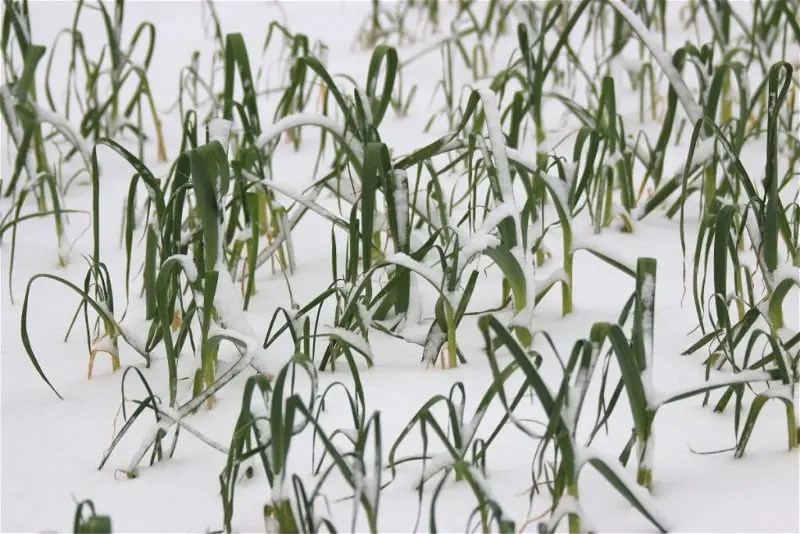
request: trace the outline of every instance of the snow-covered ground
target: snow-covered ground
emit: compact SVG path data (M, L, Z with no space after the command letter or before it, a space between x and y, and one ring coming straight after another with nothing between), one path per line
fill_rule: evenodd
M81 320L66 343L63 337L79 302L76 294L49 279L35 282L29 304L30 341L48 378L65 398L60 401L38 376L23 347L20 335L22 301L29 278L39 272L52 272L81 285L92 248L89 216L72 214L66 234L75 241L67 268L60 268L52 219L30 220L20 227L9 299L8 261L11 239L2 240L2 294L2 531L7 532L70 530L76 502L90 497L99 513L111 515L115 532L198 532L223 528L219 478L227 457L183 431L173 459L143 467L135 480L117 471L126 468L153 420L142 418L124 438L102 470L98 463L121 425L121 372L112 373L107 356L99 354L91 381L86 379L87 352ZM735 447L733 412L716 414L697 397L663 407L655 421L653 500L672 532L800 532L798 453L786 451L786 415L781 403L766 403L744 457L735 460L732 451L700 454ZM703 355L680 355L697 337L690 278L685 292L681 276L684 262L677 223L656 212L635 225L633 234L611 228L594 237L588 217L575 221L577 237L595 242L629 264L646 255L658 259L654 353L654 383L661 392L704 381ZM458 343L469 363L448 370L420 365L421 348L375 331L369 334L375 367L360 371L368 412L380 410L385 453L417 410L435 394L446 395L457 380L465 384L467 422L492 379L476 317L470 315L458 329ZM365 80L370 54L354 44L371 3L350 1L265 3L221 1L216 4L223 31L243 33L255 72L269 21L284 16L287 28L328 44L328 70ZM575 254L574 313L562 319L560 290L552 290L533 312L534 329L549 332L563 357L596 321L615 321L634 288L632 279L583 251ZM157 42L149 78L159 111L168 110L177 96L178 73L196 49L207 66L214 44L204 31L201 2L126 2L126 32L147 19L157 27ZM529 499L535 442L509 424L489 449L486 474L493 493L519 528L551 506L547 490ZM438 50L413 63L403 73L404 90L417 83L417 95L408 117L400 118L390 109L379 131L396 158L446 133L444 120L423 134L426 122L443 101L430 99L442 74ZM110 151L101 151L101 251L115 285L118 315L124 307L125 252L120 240L121 213L132 170ZM289 277L293 300L303 305L330 285L330 223L309 213L293 232L297 271ZM650 532L654 527L590 468L580 478L581 504L590 523L603 532ZM381 493L379 531L408 532L416 526L419 502L414 486L421 470L419 461L400 465L396 479ZM300 152L281 142L271 178L298 191L313 183L318 133L306 127ZM215 407L190 417L191 426L227 447L240 407L245 374L220 392ZM258 272L257 292L245 317L259 338L265 334L274 310L290 302L285 278L265 267ZM253 478L237 487L233 528L240 533L264 530L263 508L273 493L258 467ZM476 502L469 485L450 479L435 508L439 531L463 531ZM71 2L30 2L34 42L50 46L58 31L69 25L74 7ZM601 432L592 446L616 457L631 434L630 416L624 394L606 432ZM293 439L289 466L306 481L322 450L308 431ZM339 530L349 531L353 504L343 481L335 477L325 486L333 522ZM141 367L150 385L166 396L167 364L157 351L150 369L145 370L141 357L122 343L121 365ZM500 272L493 268L480 276L470 311L496 307L500 302ZM319 419L326 429L353 427L344 394L333 393ZM257 359L256 367L275 374L291 354L291 342L285 335ZM144 303L138 296L141 278L132 280L131 302L123 325L145 336ZM181 122L176 110L161 114L170 164L179 150ZM549 104L544 113L551 147L574 123L561 123L561 107ZM513 32L507 32L489 58L490 72L504 67L517 43ZM89 51L105 42L98 13L87 13L82 23ZM90 210L92 190L87 182L74 185L67 196L67 208ZM619 77L616 96L632 117L638 116L638 95ZM556 256L535 273L538 280L559 268L560 235L555 229L545 239ZM756 143L746 149L745 165L760 177L765 147ZM348 367L339 364L335 373L319 372L320 389L335 381L353 385ZM547 377L558 380L559 367L542 337L537 339ZM64 47L53 64L53 91L60 94L69 50ZM669 150L668 172L683 168L689 135L684 133L682 144ZM584 437L594 419L599 379L591 383L582 430ZM695 249L698 210L686 209L688 255ZM523 400L516 415L523 419L545 420L540 404ZM485 438L504 412L496 401L477 432ZM416 44L397 47L402 61L447 32L445 23L438 34ZM785 307L787 328L798 329L797 293L792 291ZM419 530L428 530L431 483L422 502ZM433 317L434 292L422 284L425 317ZM264 125L271 118L277 96L260 100ZM401 448L402 455L422 450L416 430ZM156 162L150 146L148 164L157 177L166 174L170 165ZM669 42L679 44L694 37L677 24ZM3 176L9 172L15 155L7 153L4 133ZM189 379L178 384L181 400L192 395ZM456 85L471 83L470 75L460 66ZM282 68L275 66L267 83L276 87ZM130 379L126 396L135 398L141 388ZM454 14L454 4L442 3L442 20ZM225 347L219 358L232 362L237 353ZM345 254L346 238L338 239L340 263ZM356 529L363 532L368 527L361 512ZM189 354L182 363L187 377L192 367ZM659 124L641 125L653 137ZM632 477L636 471L633 459L626 467ZM320 324L332 324L330 309ZM335 211L336 203L328 198L325 205ZM609 375L618 378L615 362ZM508 309L497 316L511 319ZM3 213L12 205L4 198ZM534 531L535 521L523 529Z

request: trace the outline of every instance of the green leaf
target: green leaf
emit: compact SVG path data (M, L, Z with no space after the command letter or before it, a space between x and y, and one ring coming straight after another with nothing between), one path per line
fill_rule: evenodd
M649 435L650 423L648 413L648 401L642 380L637 358L621 328L617 325L613 325L600 323L597 328L605 329L608 338L612 345L618 361L629 402L638 437Z
M516 258L511 253L507 246L501 244L499 247L488 247L482 252L493 260L502 271L505 279L510 283L514 299L514 307L517 312L525 308L527 295L526 288L526 282L523 270Z
M192 182L196 197L197 207L202 225L203 233L203 248L206 273L216 270L216 266L221 249L219 230L222 213L218 204L218 198L224 195L227 191L229 179L229 171L227 159L224 149L217 140L189 152L188 157L190 161Z
M238 68L243 94L242 101L248 112L248 119L255 134L259 135L261 131L259 118L258 107L256 102L255 85L252 78L249 59L244 39L241 33L231 33L226 36L225 47L225 70L223 102L223 118L227 120L233 120L233 96L234 70Z
M658 518L648 493L637 486L624 480L620 475L621 468L612 468L610 463L596 456L589 458L588 461L630 504L650 521L660 532L665 533L669 531Z

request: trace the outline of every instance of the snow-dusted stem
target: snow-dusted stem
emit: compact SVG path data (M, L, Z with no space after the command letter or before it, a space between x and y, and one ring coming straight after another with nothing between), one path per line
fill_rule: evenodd
M656 260L652 258L640 258L637 265L637 283L636 308L634 316L633 340L635 351L635 356L639 363L642 388L646 405L634 408L643 412L643 423L637 430L637 443L638 457L637 482L650 490L652 479L652 455L653 443L652 426L656 411L650 405L655 389L653 374L655 294L656 284Z
M742 214L746 217L745 221L745 228L751 243L751 247L756 253L755 255L758 266L762 273L768 273L771 271L767 266L764 254L764 248L762 245L763 237L756 212L743 206L741 209ZM771 295L773 290L773 281L771 276L764 276L763 281L768 295Z
M573 265L574 253L572 249L572 230L570 225L565 225L562 230L563 236L563 255L564 259L563 266L565 280L562 284L562 316L566 316L572 312L573 302Z
M581 534L581 521L579 513L569 513L568 518L569 534ZM567 487L567 495L577 503L579 499L578 482L576 480L569 483Z
M516 246L522 246L521 226L519 212L516 205L510 173L509 162L498 109L498 103L496 95L488 89L478 90L483 105L495 166L497 170L497 185L502 198L498 199L499 203L506 203L512 207L512 218L515 226Z
M655 415L655 410L646 410L646 423L642 432L637 432L637 438L636 436L638 461L637 472L637 483L649 490L651 489L653 477L652 472L651 458L653 457L653 448L654 442L652 434L652 426Z
M448 350L449 368L455 368L458 364L456 345L456 334L455 313L450 303L449 302L445 302L447 329L447 342Z
M516 310L521 321L517 326L531 331L532 313L536 300L536 283L534 278L535 264L524 242L519 210L515 200L510 170L509 157L502 128L496 95L489 90L481 89L478 93L483 105L495 166L497 170L497 187L501 197L499 201L510 206L512 213L515 243L510 247L510 251L522 270L525 281L525 301L522 309Z

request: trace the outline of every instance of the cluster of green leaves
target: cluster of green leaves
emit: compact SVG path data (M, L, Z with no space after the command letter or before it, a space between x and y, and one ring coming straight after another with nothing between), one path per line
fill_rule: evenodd
M731 386L715 406L715 411L723 411L735 395L735 429L737 437L736 456L743 454L762 406L768 399L778 399L786 405L789 450L797 447L800 430L793 398L798 388L800 351L797 347L800 335L785 328L784 311L787 296L792 289L800 287L800 279L797 275L797 226L790 223L791 211L780 195L794 178L790 167L782 177L779 172L780 162L778 155L780 112L792 84L792 66L784 61L772 67L764 84L768 95L765 174L761 185L752 179L742 163L734 141L710 121L705 124L713 132L723 152L732 163L730 173L744 193L742 201L731 203L714 202L701 224L695 255L693 292L699 327L704 336L684 352L689 355L705 348L710 352L705 361L706 369L764 369L776 374L777 384L757 393L741 431L739 421L743 406L744 386ZM710 266L713 289L706 308L705 280ZM694 152L703 124L695 126L690 154ZM759 280L765 290L760 295L756 289ZM748 257L755 259L755 267L748 267ZM797 192L790 205L797 206Z
M6 83L0 93L2 116L16 150L14 167L3 188L3 198L14 198L17 209L6 213L0 234L11 228L16 232L17 224L33 218L53 216L59 248L59 262L63 267L69 259L65 231L68 214L75 210L64 210L64 196L76 177L91 171L91 144L103 138L114 138L129 132L137 141L139 159L144 158L144 148L148 137L145 131L145 113L149 114L153 125L159 161L166 161L166 154L160 120L148 82L148 70L155 50L156 30L151 23L143 22L134 29L127 44L121 41L124 27L125 2L117 1L112 12L105 2L90 5L81 0L76 3L71 26L58 33L50 49L31 41L31 24L27 0L5 0L3 4L2 53ZM91 10L99 13L105 32L106 42L93 57L86 47L80 24ZM57 105L52 91L55 51L64 49L62 37L69 42L69 61L63 85L66 89L63 104ZM78 154L82 163L72 176L64 176L63 165L70 162ZM36 200L36 212L22 216L20 212L30 194ZM44 87L37 87L36 78L45 58ZM79 127L70 126L76 103L79 115ZM59 134L68 144L64 152L55 141ZM143 56L140 62L133 61L134 54ZM40 101L43 88L47 107ZM53 153L59 156L53 161Z

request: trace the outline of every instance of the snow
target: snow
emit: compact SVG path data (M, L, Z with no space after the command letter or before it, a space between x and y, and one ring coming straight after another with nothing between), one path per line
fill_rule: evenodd
M350 331L345 328L330 328L326 333L326 335L339 337L346 343L369 358L373 360L373 354L368 342L363 338L354 332Z
M112 342L111 339L105 336L94 341L91 345L91 352L104 352L110 354L116 355L118 353L117 349Z
M426 460L425 467L422 471L419 478L415 483L415 487L429 480L433 476L450 466L454 460L449 452L448 452L438 454L431 458Z
M717 139L713 137L701 140L696 146L692 163L696 165L701 165L706 163L713 157L716 140Z
M245 314L242 310L243 306L243 300L240 293L237 290L227 270L219 258L215 269L219 272L216 290L214 297L214 308L225 327L251 339L256 339L257 337Z
M503 202L510 203L516 212L514 193L512 185L509 166L498 108L498 104L496 96L493 92L485 89L480 89L479 94L483 103L487 126L489 131L489 137L491 141L495 166L497 167L497 178ZM518 236L520 230L517 228ZM517 225L519 221L515 221Z
M654 371L653 366L654 357L653 348L653 320L652 311L655 306L655 280L651 274L646 274L643 281L641 290L643 311L642 322L643 327L642 332L645 353L644 357L645 367L642 371L642 381L645 391L645 395L649 397L653 393L655 388L653 378Z
M465 268L469 259L482 252L488 248L500 245L500 240L491 233L503 220L514 215L515 211L515 207L513 203L509 202L504 202L489 212L486 216L480 227L475 233L463 240L461 251L463 263L460 265L461 269Z
M240 241L244 242L250 240L253 236L253 230L251 226L244 226L244 227L236 231L234 239L236 241Z
M775 287L786 280L792 281L795 285L800 286L800 269L790 263L785 263L784 265L778 266L772 274L772 286Z
M618 251L614 250L610 247L601 239L597 239L597 236L583 235L573 236L572 245L572 251L584 250L593 252L610 258L617 262L631 271L635 273L636 269L635 262L619 257Z
M231 121L216 118L208 122L208 137L210 142L218 141L227 152L231 132L233 124Z
M179 262L187 278L190 283L194 283L197 279L198 275L197 269L193 259L189 256L184 254L177 254L170 257L174 259Z
M420 293L419 275L415 272L412 271L410 275L410 290L408 310L407 309L406 317L407 325L412 324L417 324L421 321L423 311Z
M133 170L121 159L101 149L100 246L114 286L114 314L126 343L118 342L121 370L113 374L107 358L97 358L90 382L85 379L88 351L111 349L108 338L87 346L81 313L66 343L63 337L80 299L54 282L32 286L28 312L29 337L43 370L66 399L60 402L40 379L20 341L22 302L9 299L10 238L2 240L0 278L2 423L2 490L0 526L4 532L71 531L76 500L92 498L98 513L111 515L114 532L208 532L222 528L219 480L239 412L245 380L259 370L273 374L295 353L287 334L263 350L264 335L276 308L309 302L331 284L331 218L346 220L362 190L356 173L341 175L342 207L317 183L327 166L314 171L320 127L344 137L355 159L364 158L364 146L345 130L342 112L312 113L316 104L271 124L282 91L264 96L265 82L256 82L263 131L257 144L269 149L271 167L263 184L292 206L271 246L260 242L255 292L245 313L241 286L221 260L211 335L238 339L237 349L224 342L228 360L218 370L214 409L206 409L204 399L190 401L195 361L188 340L178 364L178 404L167 407L167 366L161 345L153 351L149 368L142 359L149 335L141 291L144 244L136 227L129 303L124 302L125 250L120 245L120 214ZM782 402L765 403L744 457L734 461L732 453L695 454L735 446L733 407L720 414L702 406L699 397L667 404L667 400L703 386L758 381L754 388L771 398L799 400L797 384L767 383L764 372L715 373L706 382L701 363L708 355L679 356L698 336L694 306L681 303L683 262L676 224L656 210L640 220L631 235L607 229L595 237L585 211L572 219L573 249L607 254L634 271L639 256L658 259L658 279L646 281L647 294L657 294L653 331L648 333L648 407L659 410L645 461L653 468L653 493L632 484L632 489L675 532L798 532L798 453L786 451L786 411ZM316 309L307 312L313 335L339 337L374 360L374 367L359 372L367 412L381 411L382 459L422 404L461 381L466 389L466 414L471 414L492 382L477 317L500 304L501 273L482 259L471 265L481 274L456 339L468 363L446 371L420 362L435 303L444 284L436 252L418 261L388 246L385 261L412 269L409 309L392 336L370 329L369 340L335 325L333 298L323 306L316 331ZM566 280L561 247L553 247L553 257L534 271L532 253L517 246L512 252L528 278L529 305L516 319L509 308L495 314L502 321L551 334L562 362L539 335L531 346L545 358L539 370L550 391L556 391L572 347L597 321L616 321L636 282L629 276L585 252L574 255L574 313L562 318L560 287L555 287L533 308L533 294L553 281ZM459 268L499 242L497 224L511 216L518 232L524 190L509 181L511 163L531 169L566 204L569 186L535 160L544 147L571 162L572 142L559 142L577 130L576 120L561 122L562 107L547 97L542 112L548 137L540 146L526 137L518 148L508 147L498 112L509 104L510 91L500 100L454 59L455 88L478 86L487 118L481 131L499 176L504 202L483 206L484 192L478 193L478 211L490 209L474 233L461 224ZM324 62L349 98L354 93L344 74L363 84L371 53L352 47L359 23L369 14L370 2L285 3L281 4L217 2L223 32L243 32L254 75L258 70L267 23L279 19L292 31L329 44ZM201 75L209 78L213 40L205 37L201 3L127 2L122 44L140 22L151 19L159 30L149 80L163 125L169 163L156 162L149 109L143 112L148 138L144 161L162 183L179 149L182 120L174 104L180 70L199 49ZM528 500L536 442L507 423L486 452L486 476L472 468L473 478L518 528L552 505L547 490ZM63 241L54 240L52 217L26 220L19 228L11 287L21 296L32 274L49 271L82 286L93 244L81 218L68 220ZM441 72L440 55L436 49L403 67L403 98L415 83L417 95L406 118L397 117L391 105L377 130L394 160L449 133L442 119L422 133L431 111L442 105L441 93L428 105ZM430 460L399 464L395 480L379 493L373 458L365 458L358 485L371 503L379 502L378 531L412 531L419 505L415 484L454 462L428 426ZM257 457L251 461L257 475L248 485L237 485L233 531L251 532L264 530L263 506L271 499L294 498L291 475L299 475L309 493L319 480L310 467L320 456L320 442L306 429L293 436L285 470L270 489ZM555 515L578 509L584 527L600 532L652 532L654 528L592 468L581 470L579 499L562 498ZM63 154L73 142L80 152L63 164L54 149L48 161L69 176L87 167L94 146L80 134L77 105L67 121L60 111L69 47L55 58L51 83L57 110L51 112L40 90L37 114L71 140L53 137ZM97 464L124 423L120 415L122 369L138 368L162 403L160 424L147 409L128 431L101 471ZM576 459L602 458L624 481L635 480L635 460L623 469L616 457L630 436L631 416L623 393L607 427ZM360 504L337 498L353 491L335 470L324 483L311 518L329 517L339 530L348 529L354 504L357 508L356 531L369 530ZM398 230L412 252L429 238L428 228L407 230L409 206L423 212L430 201L413 168L398 172ZM595 371L576 377L563 418L577 421L576 443L582 443L594 424L601 364ZM468 485L451 479L443 488L436 511L439 532L462 532L477 501ZM30 2L33 42L49 45L75 12L71 2ZM353 449L347 438L359 437L341 390L328 396L319 420L324 431L343 430L335 440L342 453ZM460 452L469 462L474 440L487 439L505 413L497 398L459 429L469 446ZM439 2L442 20L439 34L398 48L401 63L447 34L458 3ZM488 53L491 74L505 66L517 47L513 15L507 32ZM616 94L627 132L659 132L660 124L631 124L627 112L638 108L638 93L628 93L620 82ZM89 55L95 57L106 39L97 14L88 9L80 24ZM173 458L150 466L148 450L159 430L168 431L167 448L177 427L182 428ZM514 413L514 422L528 429L547 419L539 402L525 398ZM92 211L91 188L78 180L63 196L64 208ZM688 147L686 128L680 143L667 146L665 176L681 175ZM337 381L354 393L354 380L345 364L318 374L318 391ZM127 414L147 395L136 373L129 371L124 382ZM763 173L764 139L753 139L742 152L743 165ZM784 342L798 331L797 287L786 296ZM290 238L292 271L271 273L269 257ZM21 128L10 128L2 164L3 187L13 165ZM658 63L671 63L671 50L661 50L660 37L638 25ZM228 147L231 123L213 117L208 126L209 137ZM186 254L176 256L189 282L200 281L191 244ZM782 260L767 282L798 281L798 269ZM398 458L421 454L423 442L415 429L398 450ZM693 254L697 229L696 208L686 207L687 254ZM693 122L699 110L689 88L678 88L682 106ZM697 38L676 24L666 39L672 48ZM465 144L458 136L433 161L437 170ZM305 399L311 387L301 372L285 386ZM441 177L446 198L465 181L458 171ZM283 132L304 125L300 150L281 140ZM340 277L347 244L346 230L335 228ZM757 248L762 238L751 209L745 230ZM694 154L697 163L713 155L713 142L702 140ZM507 398L518 392L523 376L518 371L504 384ZM432 490L425 488L419 525L427 526ZM271 416L258 393L250 406L255 416ZM578 54L591 67L595 56L590 38ZM358 303L363 324L374 324L374 310ZM431 415L446 429L449 415L437 405ZM551 520L547 514L523 527L529 533ZM35 180L35 159L28 156L24 173ZM13 197L0 199L2 217L11 211ZM386 217L376 209L375 228L387 230ZM10 91L2 85L3 107L13 110ZM136 154L135 140L124 130L119 137ZM615 386L619 370L611 364L607 390ZM755 75L744 78L748 88L762 80L754 61ZM248 240L258 228L244 227L234 235ZM547 239L559 243L561 229L548 228ZM187 245L196 228L183 227L180 234ZM497 352L501 369L510 362L506 349ZM319 336L315 365L329 340ZM213 90L221 88L223 74L219 63ZM678 5L667 2L668 17L677 18ZM274 62L277 48L266 51L264 65ZM520 3L512 14L530 24ZM639 59L625 58L622 66L638 68ZM607 345L593 354L595 364L604 358ZM62 269L57 259L68 254L71 261ZM528 228L529 248L539 228ZM119 474L118 470L138 472L133 480ZM574 165L566 164L568 180L574 180ZM460 221L458 208L444 220ZM268 437L270 427L261 419L258 425ZM195 304L204 307L202 292L196 292ZM711 393L712 407L724 388ZM556 220L548 204L546 222ZM528 27L532 43L539 29ZM613 7L630 14L624 3Z
M311 210L329 220L343 220L338 217L315 202L315 198L292 190L291 186L279 183L269 179L259 179L250 172L243 171L244 176L251 180L253 183L257 183L282 194L290 198L302 206Z

